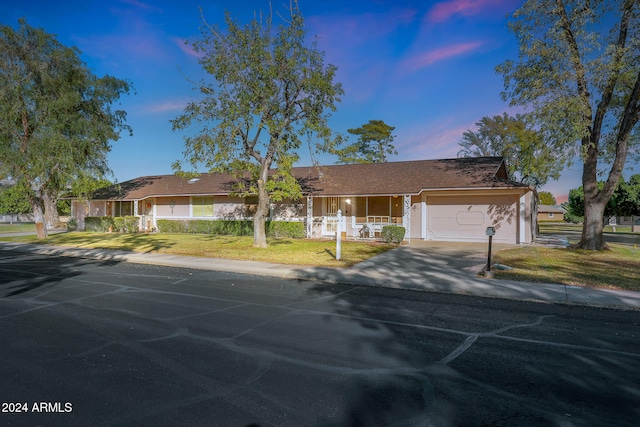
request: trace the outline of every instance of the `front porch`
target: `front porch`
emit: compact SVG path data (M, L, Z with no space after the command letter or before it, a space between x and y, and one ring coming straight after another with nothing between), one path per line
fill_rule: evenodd
M356 239L371 239L380 238L383 226L394 225L405 227L405 239L409 239L410 218L411 204L412 199L410 195L401 196L363 196L307 197L306 207L307 211L306 221L307 227L307 238L327 238L334 237L338 229L338 224L340 220L340 230L345 237ZM340 219L337 212L340 211Z

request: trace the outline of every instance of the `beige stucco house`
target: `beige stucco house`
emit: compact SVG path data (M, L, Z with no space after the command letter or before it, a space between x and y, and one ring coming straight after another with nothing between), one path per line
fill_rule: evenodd
M340 209L343 230L349 238L369 238L378 236L383 226L392 224L405 226L407 239L451 241L487 241L486 227L496 227L494 241L508 243L529 243L533 240L536 221L535 191L525 185L509 180L506 165L501 157L483 157L361 164L303 167L294 168L293 173L302 186L304 197L300 200L271 204L271 219L304 222L308 238L334 237ZM256 201L255 197L235 197L232 192L234 178L225 174L203 174L191 180L174 175L144 176L96 192L89 202L73 200L72 214L82 226L85 216L139 216L141 230L155 229L158 220L227 219L251 218Z
M565 211L562 207L558 206L550 205L538 205L537 210L537 218L538 222L564 222L564 215Z
M621 225L636 226L640 225L640 216L635 215L637 216L620 216L616 217L616 221L617 225Z

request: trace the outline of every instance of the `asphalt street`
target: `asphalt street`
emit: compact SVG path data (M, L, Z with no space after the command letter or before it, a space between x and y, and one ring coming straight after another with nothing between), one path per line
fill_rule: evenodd
M0 425L121 426L385 426L389 425L448 426L633 426L640 417L640 316L637 311L526 302L375 287L336 284L180 268L0 251L0 393L1 399Z

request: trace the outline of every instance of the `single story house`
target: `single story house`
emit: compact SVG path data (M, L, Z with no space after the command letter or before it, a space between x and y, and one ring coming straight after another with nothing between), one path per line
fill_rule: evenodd
M538 205L537 212L537 218L538 222L564 222L564 215L565 211L562 207L553 205Z
M523 184L509 180L506 164L501 156L361 164L301 167L294 168L293 173L300 183L304 197L298 200L271 204L271 220L304 221L308 238L335 237L339 210L341 214L341 228L348 238L368 238L378 236L383 226L392 224L405 226L407 239L451 241L487 241L486 230L489 226L495 227L494 241L508 243L530 243L534 237L536 226L536 191ZM251 219L258 197L236 197L231 189L236 179L227 174L210 173L189 180L176 175L143 176L100 190L88 201L73 200L72 213L82 228L85 216L140 216L140 230L155 229L157 220L230 219Z
M635 226L640 225L640 216L616 216L618 217L614 217L616 225L628 225L632 226L637 225Z

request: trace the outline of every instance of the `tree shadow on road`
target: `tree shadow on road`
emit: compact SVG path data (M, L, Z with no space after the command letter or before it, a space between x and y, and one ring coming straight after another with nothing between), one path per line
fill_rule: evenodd
M157 234L127 233L98 233L78 232L76 233L68 233L58 234L50 237L45 243L56 245L70 246L78 248L101 249L131 251L143 253L150 253L169 248L176 244L169 239L164 238Z
M96 261L88 261L77 258L66 257L62 258L56 257L47 257L43 258L36 256L26 258L24 254L13 253L0 259L0 298L8 298L27 294L31 292L44 290L52 287L66 280L83 275L82 271L76 268L84 262L96 263ZM112 257L104 257L96 265L115 265L121 262Z
M365 332L352 335L350 346L357 351L354 357L373 362L370 366L352 374L344 394L344 412L340 421L321 424L326 426L353 425L496 425L509 419L509 424L528 425L554 425L571 414L572 425L598 425L606 422L613 406L622 425L638 417L633 402L640 393L640 389L634 379L637 375L627 376L627 370L634 372L640 365L637 356L605 351L615 347L615 338L605 344L594 326L609 320L601 311L577 307L510 302L508 308L502 300L462 296L450 296L421 292L319 284L309 290L323 296L324 302L332 295L333 309L344 323L343 330L358 329ZM574 316L594 318L593 334L589 328L581 335L575 336ZM548 354L548 360L536 353L529 354L519 339L546 342L541 354ZM545 341L545 330L538 327L542 323L551 323L549 343ZM591 408L587 411L570 396L580 396ZM491 353L495 345L508 349L504 355ZM633 326L619 327L621 335L632 333ZM335 321L333 315L326 315L328 325ZM601 394L612 393L604 402ZM498 315L506 310L511 314L507 316ZM571 349L572 344L581 349Z

